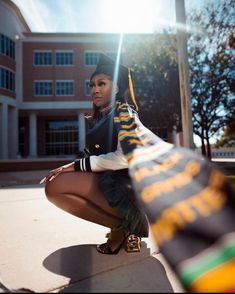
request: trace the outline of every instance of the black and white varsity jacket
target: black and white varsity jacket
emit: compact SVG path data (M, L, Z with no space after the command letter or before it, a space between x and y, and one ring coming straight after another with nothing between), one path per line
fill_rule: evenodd
M80 159L76 159L74 163L74 167L75 171L90 171L97 172L107 170L116 170L128 168L128 164L121 147L120 142L118 142L118 135L115 127L113 121L114 109L109 114L104 117L87 133L86 140L86 149L85 149L87 156Z

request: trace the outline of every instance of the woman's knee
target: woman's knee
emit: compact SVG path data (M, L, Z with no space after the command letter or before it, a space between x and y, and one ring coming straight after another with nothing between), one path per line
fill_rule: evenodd
M52 202L53 202L53 199L57 197L55 196L58 196L58 192L56 186L52 180L51 182L47 182L45 185L45 194L48 200Z

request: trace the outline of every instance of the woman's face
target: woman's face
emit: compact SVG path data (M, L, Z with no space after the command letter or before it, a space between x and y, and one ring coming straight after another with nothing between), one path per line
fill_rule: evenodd
M109 76L108 76L104 74L98 74L93 77L90 83L91 91L91 96L94 104L98 107L103 108L110 104L112 95L112 89L113 85L112 81Z

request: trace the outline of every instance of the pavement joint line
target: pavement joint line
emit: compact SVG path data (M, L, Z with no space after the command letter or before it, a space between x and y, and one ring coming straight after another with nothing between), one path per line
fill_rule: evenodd
M10 203L14 202L12 203L19 202L27 201L38 200L44 200L40 197L36 198L26 199L13 200L9 200L3 201L5 200L1 201L0 199L0 203Z
M114 267L100 272L77 280L70 283L70 282L60 286L61 287L56 287L51 289L47 289L47 292L50 293L58 293L58 291L65 289L69 286L74 285L82 281L89 279L93 277L98 276L107 272L116 270L116 269L124 267L128 265L131 265L139 262L152 256L153 254L153 253L148 256L143 257L137 260ZM36 293L33 290L24 288L16 289L11 289L11 290L8 288L2 283L0 283L0 293Z
M48 292L54 291L66 289L66 287L70 286L75 285L80 282L83 281L84 281L93 277L101 275L108 272L113 271L117 269L122 268L129 265L132 265L139 262L152 256L152 254L148 255L150 256L146 256L134 261L117 266L116 266L112 268L107 269L97 273L90 276L85 277L77 280L70 283L70 282L64 286L61 286L57 288L52 289Z

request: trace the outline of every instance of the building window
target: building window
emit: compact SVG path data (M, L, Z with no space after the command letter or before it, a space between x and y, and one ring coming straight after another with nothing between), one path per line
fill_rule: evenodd
M15 60L15 44L11 39L6 36L2 34L0 34L0 53L10 57L11 58Z
M90 96L91 95L90 80L85 80L85 96Z
M46 155L76 155L78 152L78 121L71 121L61 120L59 121L49 121L46 123L45 142Z
M56 96L73 96L74 94L74 81L56 81Z
M15 73L7 69L0 67L0 88L8 90L15 92Z
M100 54L100 52L85 52L85 65L88 66L96 66L98 62Z
M45 66L52 65L52 52L50 51L35 51L34 54L34 65Z
M35 81L34 84L34 95L37 96L52 96L52 81Z
M63 51L57 51L56 54L56 65L60 65L64 66L69 65L73 65L73 52Z

